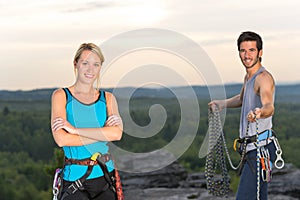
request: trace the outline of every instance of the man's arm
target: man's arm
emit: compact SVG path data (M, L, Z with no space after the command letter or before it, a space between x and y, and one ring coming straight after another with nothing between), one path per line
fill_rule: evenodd
M220 111L225 108L237 108L242 106L243 97L244 91L244 84L241 90L240 94L237 95L227 99L223 100L215 100L211 101L208 105L210 107L214 110L214 107L217 106L219 110Z
M255 108L254 113L255 115L256 113L256 118L266 118L272 116L274 113L275 108L274 107L274 97L275 85L274 80L272 76L269 72L265 71L264 70L256 79L254 88L256 93L259 95L261 100L262 106L261 108Z

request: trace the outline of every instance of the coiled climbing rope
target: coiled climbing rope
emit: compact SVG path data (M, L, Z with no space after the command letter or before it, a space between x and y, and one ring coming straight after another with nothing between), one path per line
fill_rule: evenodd
M224 134L222 128L221 120L220 115L218 108L214 108L213 112L210 108L208 111L208 119L209 125L208 130L209 138L208 153L206 158L205 171L205 175L207 184L207 188L210 194L217 196L223 196L228 197L229 189L229 178L228 171L226 165L225 154L226 154L230 165L232 169L236 170L241 169L242 165L245 160L246 152L247 141L245 140L241 147L241 158L239 164L236 166L234 166L231 160L226 143ZM257 163L257 200L261 199L260 198L260 168L259 153L260 149L257 147L257 155L256 159ZM258 146L258 122L256 122L256 143ZM248 123L246 136L248 136L249 128L249 123ZM221 174L217 174L218 171Z
M226 144L221 125L220 115L218 111L212 112L209 108L209 116L208 114L209 122L209 129L208 127L209 140L208 153L206 158L205 171L205 175L207 184L207 188L210 194L217 196L223 196L227 197L229 192L229 176L228 171L226 166L226 162L224 152L228 153L227 148L222 144Z

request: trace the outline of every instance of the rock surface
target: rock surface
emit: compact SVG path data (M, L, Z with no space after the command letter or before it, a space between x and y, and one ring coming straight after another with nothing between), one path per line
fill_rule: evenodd
M210 195L206 189L206 180L203 172L195 173L188 173L175 159L175 161L163 168L153 171L136 173L120 171L125 198L125 200L186 200L190 199L201 200L221 200L223 199L234 200L236 195L230 192L229 197L225 198L217 197ZM291 164L286 164L284 168L280 170L274 169L273 172L273 178L269 186L269 200L295 200L300 199L300 170L296 168ZM119 160L121 166L131 165L132 166L139 164L139 170L144 167L149 169L149 163L145 162L145 158L135 156L133 159L129 157ZM167 153L155 152L155 156L166 160L170 159L171 154ZM151 163L153 169L159 168L161 161Z

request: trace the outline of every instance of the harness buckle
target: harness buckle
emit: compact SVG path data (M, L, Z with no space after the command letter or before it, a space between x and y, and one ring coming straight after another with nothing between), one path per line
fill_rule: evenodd
M93 164L94 166L96 162L97 164L97 161L91 160L90 159L89 165L93 166Z
M70 189L72 194L73 194L79 189L76 184L73 183L67 188Z

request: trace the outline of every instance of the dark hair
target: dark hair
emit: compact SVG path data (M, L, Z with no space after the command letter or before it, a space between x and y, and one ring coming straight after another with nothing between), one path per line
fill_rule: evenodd
M246 32L242 32L237 41L238 50L240 51L240 44L245 41L256 41L256 44L258 51L262 50L263 46L262 38L256 33L255 32L247 31Z

